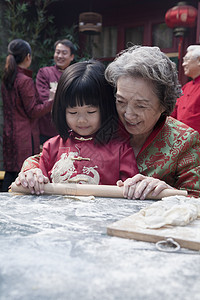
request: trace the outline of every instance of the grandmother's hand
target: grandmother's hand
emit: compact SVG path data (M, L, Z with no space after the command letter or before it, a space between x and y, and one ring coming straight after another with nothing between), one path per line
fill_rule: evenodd
M24 187L29 189L32 194L38 194L36 195L43 194L44 192L44 184L49 182L49 179L45 176L43 174L41 170L42 169L36 168L35 169L31 169L27 171L19 173L17 178L15 180L15 184L17 185L21 185Z
M174 188L167 184L165 182L155 178L142 175L143 174L138 174L133 177L128 179L123 182L120 179L117 183L118 186L124 186L124 197L130 199L139 199L144 200L149 193L152 192L152 196L156 196L162 191L165 189L172 189Z

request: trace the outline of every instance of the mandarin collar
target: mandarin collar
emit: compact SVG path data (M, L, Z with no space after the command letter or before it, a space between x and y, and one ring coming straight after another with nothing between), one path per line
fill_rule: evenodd
M54 65L58 72L59 71L61 73L63 73L66 69L67 68L63 69L59 68L56 64Z
M166 122L167 118L167 116L161 116L160 118L155 125L154 128L150 134L147 138L139 152L138 155L150 144L152 143L152 142L155 138L160 132L164 126Z
M75 131L70 130L69 133L70 138L77 141L77 142L81 142L90 141L94 139L95 135L95 134L87 136L81 136L74 132Z
M193 84L199 83L200 81L200 76L196 77L193 81Z
M32 78L33 71L32 73L32 71L28 69L22 68L18 66L18 72L21 73L25 74L27 76Z

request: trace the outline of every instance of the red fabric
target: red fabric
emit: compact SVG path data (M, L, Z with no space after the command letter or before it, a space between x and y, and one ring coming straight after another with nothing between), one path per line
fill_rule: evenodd
M56 66L52 66L48 67L44 67L40 69L39 70L36 77L36 87L38 91L40 98L43 102L48 101L49 97L50 82L58 82L62 73ZM40 130L40 134L43 135L51 137L56 136L58 133L52 122L51 116L51 112L40 118L39 124Z
M138 173L138 169L132 148L129 143L116 140L114 140L105 145L94 144L94 140L83 141L77 140L73 134L65 143L60 136L55 137L47 141L44 145L42 154L40 160L40 167L42 170L44 175L49 177L50 181L51 179L52 170L56 162L60 161L62 153L67 154L65 159L73 152L77 152L76 157L80 156L84 158L88 158L91 160L76 160L72 162L70 179L75 177L79 174L86 174L92 177L94 172L98 172L100 178L100 182L91 182L98 184L106 184L115 185L118 179L122 179L123 181L128 178L133 176ZM53 182L61 182L60 179L66 177L67 169L64 167L61 175L58 180ZM91 169L91 172L83 171ZM61 163L60 167L65 165Z
M182 89L183 91L183 96L182 96L178 99L176 104L175 109L171 116L184 123L196 130L200 133L200 76L193 81L193 80L184 85Z
M8 92L3 83L1 88L3 101L4 122L3 137L3 145L4 167L5 171L15 172L19 172L25 159L31 155L39 153L39 133L38 120L37 118L50 111L52 106L53 101L50 101L43 104L39 100L32 78L32 73L30 70L24 69L18 67L18 72L15 80L13 89ZM32 150L32 140L34 144L33 151Z

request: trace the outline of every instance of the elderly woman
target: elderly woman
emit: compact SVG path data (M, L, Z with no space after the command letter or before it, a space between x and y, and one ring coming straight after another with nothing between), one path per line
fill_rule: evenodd
M144 47L134 46L124 51L107 67L105 75L107 80L116 88L116 105L119 117L121 121L122 129L126 129L127 133L127 137L131 139L131 144L136 157L140 174L128 179L124 182L118 181L119 186L124 185L124 196L128 198L136 198L145 199L146 195L151 191L155 196L161 191L166 188L186 189L190 195L200 196L200 147L199 134L191 128L169 116L173 110L177 99L181 93L175 64L163 53L156 47ZM15 183L26 186L33 187L33 192L41 193L44 180L40 170L36 169L34 172L38 182L35 181L32 173L25 174L23 171L17 179ZM32 163L37 167L37 161ZM23 169L26 170L26 164Z
M198 132L169 116L173 110L177 99L180 95L181 91L177 76L176 66L169 58L156 47L145 47L134 46L124 51L107 67L105 75L107 80L116 87L116 106L120 120L131 137L131 144L136 157L138 168L141 175L137 175L131 179L127 179L125 183L125 194L128 198L137 197L144 198L150 190L154 190L155 193L160 189L164 188L165 184L178 189L186 189L190 195L200 196L200 145ZM120 181L118 184L123 185ZM164 181L163 183L157 179Z

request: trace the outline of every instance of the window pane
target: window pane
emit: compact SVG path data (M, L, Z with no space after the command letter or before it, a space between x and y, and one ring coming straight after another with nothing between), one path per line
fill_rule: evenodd
M142 45L143 43L144 30L144 26L140 26L132 28L127 28L125 32L125 48L132 45Z
M173 29L170 28L164 23L160 24L157 24L153 26L152 37L152 42L153 46L157 46L160 48L172 48L173 44Z
M93 36L93 40L92 53L94 57L99 57L97 58L106 57L115 57L117 53L117 28L115 27L104 27L101 34Z

